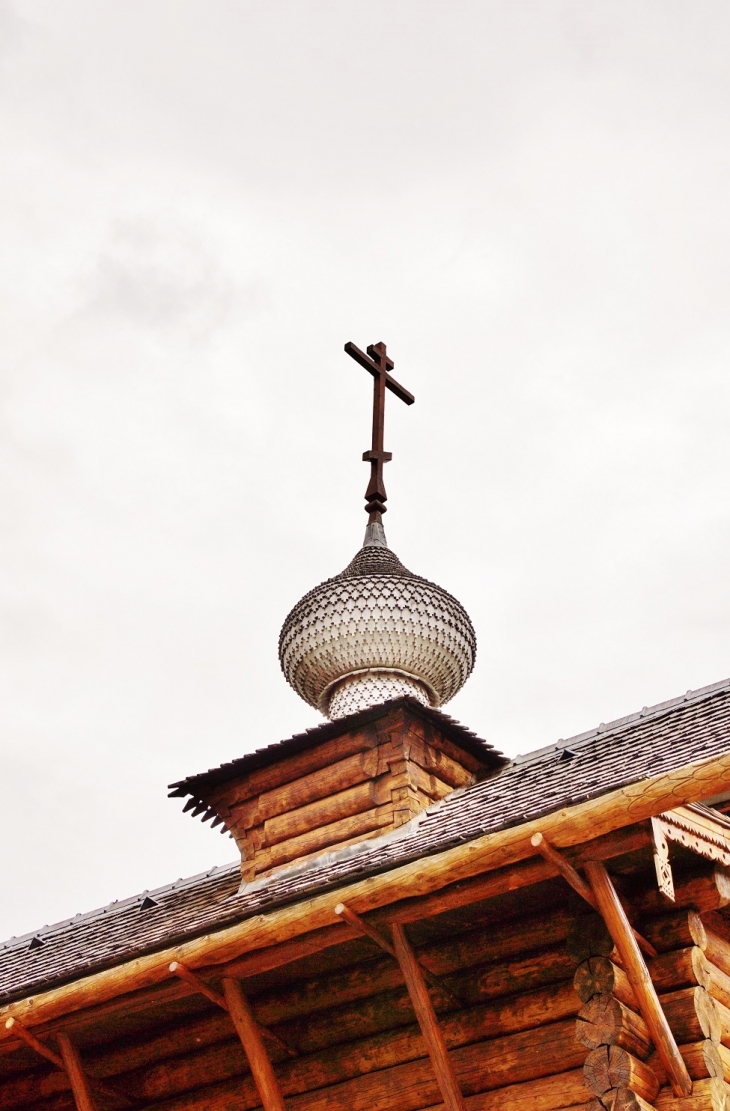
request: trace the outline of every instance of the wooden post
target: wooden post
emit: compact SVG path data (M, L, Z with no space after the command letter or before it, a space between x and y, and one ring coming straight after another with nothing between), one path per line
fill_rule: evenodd
M547 861L552 864L580 896L594 908L598 909L594 893L590 887L560 851L554 848L541 832L537 832L531 838L531 844L543 857ZM630 928L641 949L651 958L656 957L657 953L653 946L631 926Z
M228 1012L229 1008L226 999L208 985L199 977L179 962L173 960L169 967L171 972L224 1010ZM257 1024L261 1035L283 1050L289 1057L297 1057L299 1052L261 1024Z
M48 1060L61 1070L65 1071L63 1059L40 1041L16 1019L9 1017L5 1023L6 1029L11 1030L31 1048Z
M53 1064L60 1070L69 1074L64 1058L53 1051L40 1041L16 1019L9 1017L5 1023L5 1028L12 1031L31 1048ZM108 1098L110 1097L128 1106L132 1106L132 1102L123 1094L110 1085L89 1076L87 1083L97 1094Z
M419 1025L425 1040L444 1103L447 1111L465 1111L465 1104L449 1058L443 1034L440 1028L419 966L401 924L393 923L391 927L395 951Z
M645 963L623 908L604 865L597 861L586 861L585 868L598 907L621 958L624 968L638 1001L641 1012L676 1096L689 1096L692 1091L692 1082L660 1004Z
M224 997L210 987L198 976L181 963L176 961L172 961L169 967L170 972L188 984L195 990L202 994L218 1006L227 1011L229 1010L228 1005Z
M78 1111L96 1111L96 1106L93 1100L87 1078L84 1072L76 1049L67 1034L59 1032L56 1037L64 1067L68 1077Z
M230 1015L248 1059L254 1081L265 1111L285 1111L284 1100L264 1045L261 1033L239 981L225 977L222 981L225 998Z
M355 912L342 903L338 903L335 907L335 913L364 935L370 938L391 956L397 959L396 953L392 945L381 935L379 931ZM435 989L448 995L457 1006L461 1007L464 1003L453 991L440 982L437 976L424 966L421 961L415 958L424 977Z

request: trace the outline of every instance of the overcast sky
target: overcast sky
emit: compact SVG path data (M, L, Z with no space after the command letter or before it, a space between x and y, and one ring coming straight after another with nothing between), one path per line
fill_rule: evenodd
M2 368L0 382L1 749L0 936L16 934L235 858L233 845L166 798L166 784L317 724L321 719L284 684L276 644L284 615L306 590L344 567L362 541L372 380L341 349L385 340L399 380L417 396L409 409L390 396L386 428L389 543L408 567L453 591L472 615L479 641L476 671L447 711L509 754L532 749L730 674L730 147L730 6L701 0L438 0L21 0L0 5L0 239Z

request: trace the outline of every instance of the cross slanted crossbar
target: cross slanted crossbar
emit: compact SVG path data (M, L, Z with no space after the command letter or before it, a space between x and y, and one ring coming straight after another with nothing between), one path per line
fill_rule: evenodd
M383 465L392 459L392 453L384 451L384 422L386 389L390 389L397 397L408 405L413 404L415 397L390 375L395 363L387 354L386 345L381 342L367 347L367 355L351 342L347 342L343 349L374 377L372 448L363 453L363 461L371 463L371 474L365 497L366 503L365 510L369 515L369 523L379 521L386 510L387 495L384 487Z

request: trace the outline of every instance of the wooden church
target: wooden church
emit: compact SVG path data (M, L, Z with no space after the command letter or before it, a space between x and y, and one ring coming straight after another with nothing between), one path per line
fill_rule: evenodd
M366 542L344 571L316 587L291 610L280 635L280 661L289 684L327 719L319 727L171 785L187 814L231 834L240 854L235 863L43 929L0 946L0 1111L142 1111L568 1111L730 1111L730 703L730 680L697 690L510 761L441 711L472 670L477 642L468 616L454 596L408 570L386 545L383 418L386 389L410 404L382 343L361 351L349 343L346 350L373 375L375 396Z

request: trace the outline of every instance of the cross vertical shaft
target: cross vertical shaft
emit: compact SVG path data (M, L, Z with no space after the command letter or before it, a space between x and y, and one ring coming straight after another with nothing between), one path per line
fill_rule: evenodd
M367 347L367 355L349 341L343 349L370 373L374 380L373 401L372 448L363 454L363 460L371 463L371 475L365 496L366 504L365 509L369 516L369 523L379 522L386 509L387 496L384 483L383 465L392 459L392 454L384 450L384 423L386 390L389 389L408 405L412 404L416 398L393 378L390 373L395 364L387 354L386 345L381 342Z

